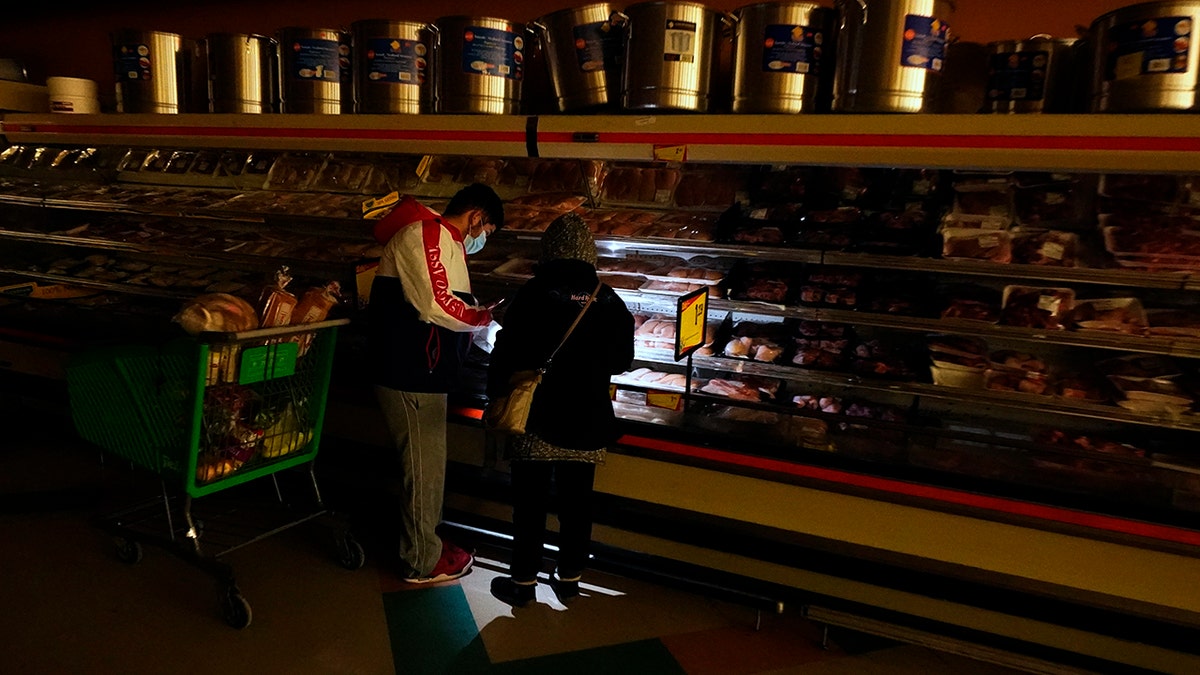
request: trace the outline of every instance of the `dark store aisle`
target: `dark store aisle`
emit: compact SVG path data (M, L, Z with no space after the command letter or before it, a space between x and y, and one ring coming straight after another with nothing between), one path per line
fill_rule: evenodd
M6 609L0 617L0 671L25 675L156 675L164 673L407 675L478 673L525 675L572 673L727 675L790 673L810 675L974 673L996 675L1013 671L929 650L837 630L823 649L821 627L792 612L764 616L757 631L755 610L628 578L598 573L589 576L583 596L568 609L557 603L547 586L539 588L538 604L515 610L493 599L487 590L491 577L505 573L506 551L480 548L475 570L460 581L433 587L409 588L369 554L365 568L350 572L335 562L323 528L305 524L227 555L253 613L251 626L239 631L228 627L218 616L218 585L212 576L161 548L146 545L142 560L133 566L117 560L111 539L91 521L116 501L159 489L156 480L131 480L129 470L111 466L101 471L96 451L74 440L62 422L48 419L18 426L0 448L0 593Z

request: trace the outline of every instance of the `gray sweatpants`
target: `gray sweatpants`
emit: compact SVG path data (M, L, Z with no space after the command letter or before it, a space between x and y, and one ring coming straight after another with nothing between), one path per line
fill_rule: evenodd
M400 533L399 556L419 576L426 576L432 571L441 556L442 542L434 530L441 520L447 457L446 438L447 394L404 392L377 385L376 392L395 449L400 481L399 498Z

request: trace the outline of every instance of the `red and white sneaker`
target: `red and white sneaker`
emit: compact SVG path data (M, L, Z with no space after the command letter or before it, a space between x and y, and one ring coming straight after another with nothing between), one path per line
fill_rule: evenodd
M407 577L402 581L415 584L437 583L454 580L462 577L469 573L474 562L473 555L455 545L443 540L442 553L435 567L427 576Z

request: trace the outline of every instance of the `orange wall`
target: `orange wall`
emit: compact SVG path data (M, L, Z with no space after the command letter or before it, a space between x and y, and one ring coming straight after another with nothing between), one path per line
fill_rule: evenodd
M193 39L214 31L271 34L283 26L344 27L357 19L380 18L426 21L453 14L495 16L513 21L526 21L556 10L589 4L579 0L510 0L498 11L494 0L458 0L448 3L395 0L385 5L377 0L166 0L160 3L121 3L110 9L74 5L69 9L53 3L38 4L39 0L26 0L6 8L0 23L0 57L18 58L27 65L31 81L40 84L50 75L84 77L98 81L103 90L112 90L113 77L108 32L119 27L174 32ZM1026 38L1039 32L1061 37L1074 37L1076 24L1086 26L1103 13L1136 3L1125 0L958 0L951 26L961 39L976 42ZM705 0L705 5L730 11L751 2L724 4ZM829 6L833 0L819 0Z

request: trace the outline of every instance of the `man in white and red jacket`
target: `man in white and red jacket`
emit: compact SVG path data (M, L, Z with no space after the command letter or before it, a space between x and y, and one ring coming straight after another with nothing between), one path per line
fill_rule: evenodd
M376 224L374 234L385 247L371 289L368 310L370 352L376 393L396 449L401 482L399 551L406 582L423 583L445 581L464 576L474 562L471 554L440 538L435 530L441 519L446 461L447 393L454 387L474 332L491 324L491 308L479 305L471 293L466 257L482 248L487 236L503 225L503 202L490 187L476 183L461 189L451 200L441 215L407 196Z

